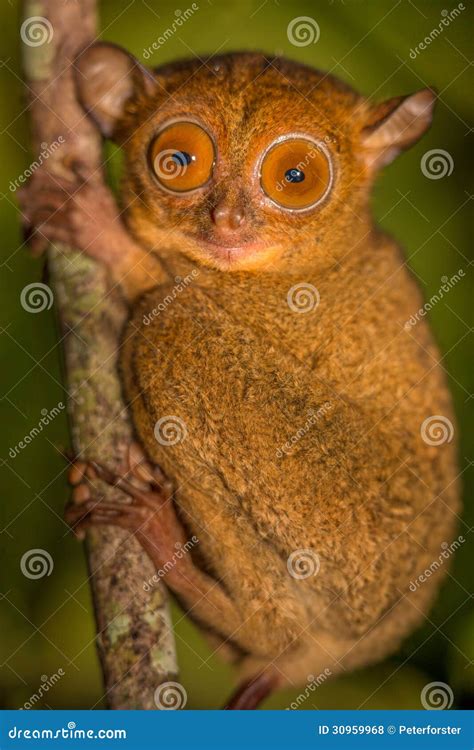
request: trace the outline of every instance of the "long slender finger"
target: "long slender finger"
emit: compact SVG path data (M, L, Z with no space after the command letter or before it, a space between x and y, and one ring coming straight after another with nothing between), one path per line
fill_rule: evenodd
M125 514L114 506L113 511L105 511L102 504L87 512L72 518L67 519L72 531L80 540L84 539L86 529L98 525L112 525L123 529L131 534L135 534L144 524L145 520L136 507L128 506Z
M114 517L121 515L124 517L134 517L143 521L147 515L148 511L142 508L129 504L113 502L100 499L98 500L90 498L77 505L69 505L66 511L65 516L68 522L77 522L90 513L99 512L109 517Z
M91 493L90 488L85 482L81 482L81 483L74 487L72 494L72 500L74 504L78 504L82 505L86 502L91 499Z
M107 484L117 487L126 493L126 494L153 509L156 509L156 502L150 500L146 493L136 487L131 482L115 473L106 467L93 461L91 463L100 478L102 478Z
M70 199L73 192L60 187L48 185L38 190L27 190L18 197L20 205L28 212L34 205L49 203L55 203L62 199L64 201Z
M71 239L71 234L69 230L64 227L59 226L54 222L44 222L36 228L29 241L30 248L33 242L36 242L36 237L40 236L45 240L47 244L57 242L68 244Z
M35 210L30 216L28 223L36 229L39 229L42 225L47 223L51 225L55 225L59 228L66 229L70 226L70 220L67 211L67 207L63 204L55 206L53 205L44 205L37 208Z
M76 485L83 481L84 476L87 466L86 462L80 461L75 461L71 466L68 472L68 480L71 485Z
M147 460L144 452L138 442L132 442L129 447L128 452L128 462L129 468L133 476L144 482L149 483L154 481L153 468Z
M103 518L108 519L109 523L113 523L121 514L116 510L110 511L100 507L100 506L84 509L89 504L85 503L81 506L68 506L64 515L66 521L73 531L85 521L86 519L95 514L99 514Z
M36 233L32 226L27 226L23 228L23 241L25 245L27 245L31 253L35 257L39 257L47 248L50 243L46 237Z
M55 175L45 170L36 172L27 184L23 187L17 190L17 195L20 200L27 199L32 194L46 190L55 189L63 190L71 194L79 187L78 183L72 179L68 179L62 176Z
M160 491L164 489L170 494L172 486L161 469L158 465L152 465L148 460L141 446L138 442L132 442L129 447L128 458L129 467L133 475L139 479L157 487Z

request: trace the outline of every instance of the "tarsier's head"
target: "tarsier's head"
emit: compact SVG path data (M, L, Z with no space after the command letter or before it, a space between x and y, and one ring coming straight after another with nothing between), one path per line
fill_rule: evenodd
M429 89L374 105L332 76L281 58L268 58L258 53L238 53L215 57L203 62L198 60L179 62L151 72L115 45L100 43L89 48L77 60L77 83L81 102L107 136L121 145L126 157L123 191L126 220L132 232L149 248L167 248L181 252L198 262L220 269L251 269L284 261L296 262L297 247L315 255L353 233L354 223L367 216L368 194L376 171L417 140L431 124L435 95Z

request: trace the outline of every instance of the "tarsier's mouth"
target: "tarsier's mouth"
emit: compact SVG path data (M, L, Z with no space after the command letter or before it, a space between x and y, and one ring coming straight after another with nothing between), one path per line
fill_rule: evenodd
M237 234L235 236L222 238L206 235L199 235L193 236L193 239L199 247L215 259L231 263L256 255L262 252L268 246L263 242L253 237L247 237Z

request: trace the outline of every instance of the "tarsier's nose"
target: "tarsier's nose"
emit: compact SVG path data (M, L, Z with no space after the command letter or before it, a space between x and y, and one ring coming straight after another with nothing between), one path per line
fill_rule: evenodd
M245 222L245 209L241 206L230 206L224 203L221 203L211 210L211 214L212 220L218 230L225 232L230 232L240 229Z

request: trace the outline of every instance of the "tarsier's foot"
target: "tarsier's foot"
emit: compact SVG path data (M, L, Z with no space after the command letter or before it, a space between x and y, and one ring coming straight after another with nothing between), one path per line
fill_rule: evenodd
M26 241L35 255L41 254L51 242L59 242L80 250L97 259L111 266L122 257L124 249L130 244L130 238L122 221L114 196L104 182L100 173L94 172L77 163L74 167L74 177L67 179L54 174L43 167L36 170L26 186L17 191Z
M149 464L146 460L138 445L134 444L129 449L129 462L130 474L141 482L144 489L138 487L129 480L126 475L121 475L94 461L84 462L79 460L73 464L69 473L69 479L74 488L72 501L66 509L65 519L79 538L83 538L87 529L93 526L114 525L124 529L135 535L157 567L162 566L176 551L176 544L186 543L186 535L175 513L172 496L172 486L166 479L160 469ZM100 499L91 495L91 487L97 479L122 490L125 496L124 501Z

